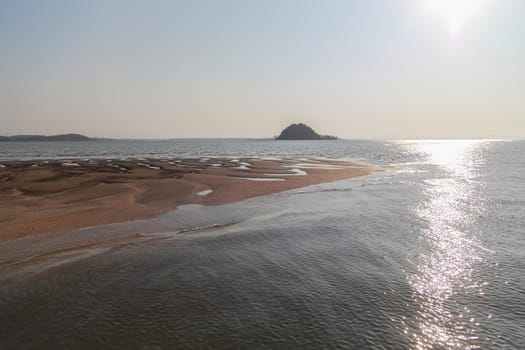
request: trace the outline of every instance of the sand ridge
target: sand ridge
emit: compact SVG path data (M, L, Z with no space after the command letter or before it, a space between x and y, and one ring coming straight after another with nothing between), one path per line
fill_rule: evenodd
M320 183L335 181L368 174L375 170L371 167L342 161L311 159L304 160L276 159L269 160L259 159L201 158L183 159L171 158L155 159L135 158L114 160L104 159L20 161L3 161L0 170L0 241L38 234L76 229L96 225L120 222L157 216L184 204L218 205L258 196Z

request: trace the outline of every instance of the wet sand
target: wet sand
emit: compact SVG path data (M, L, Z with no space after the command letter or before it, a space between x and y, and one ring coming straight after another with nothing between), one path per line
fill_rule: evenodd
M279 160L208 158L194 159L147 159L140 158L120 160L78 160L20 161L0 162L0 242L32 235L77 229L97 225L129 221L157 216L184 204L218 205L320 183L342 180L371 173L374 169L370 167L347 162L327 160Z

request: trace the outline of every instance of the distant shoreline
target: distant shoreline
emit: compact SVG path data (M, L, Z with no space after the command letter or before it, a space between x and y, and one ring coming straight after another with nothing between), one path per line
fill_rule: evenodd
M339 140L339 138L327 138L305 139L280 139L268 137L266 138L232 137L221 138L219 137L211 137L167 138L95 138L82 135L78 135L78 137L72 137L65 135L55 135L51 136L39 135L16 135L12 136L0 136L0 142L80 142L105 141L168 141L172 140L176 141L193 140L211 141L214 140L227 140L250 141L290 141L294 142L299 141L316 141Z
M0 136L0 142L45 142L68 141L76 141L74 142L83 141L89 141L112 140L110 139L96 138L92 138L81 134L69 133L71 134L47 135L22 135L4 136Z

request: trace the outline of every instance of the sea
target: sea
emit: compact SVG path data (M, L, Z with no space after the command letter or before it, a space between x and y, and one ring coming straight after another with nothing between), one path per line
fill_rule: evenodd
M167 159L185 157L325 158L349 160L382 168L371 175L297 189L219 206L186 205L157 218L21 239L0 244L0 349L525 349L525 141L495 140L290 141L219 140L129 140L90 142L0 143L0 164L9 160L76 159L112 159L139 157Z

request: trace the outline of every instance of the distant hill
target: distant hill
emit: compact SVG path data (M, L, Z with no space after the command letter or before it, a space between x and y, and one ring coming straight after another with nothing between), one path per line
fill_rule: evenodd
M54 135L50 136L40 135L26 135L4 136L0 136L0 141L14 141L12 142L21 141L86 141L97 140L99 139L87 137L83 135L77 134L62 134L60 135Z
M334 136L320 135L308 126L302 123L292 124L283 130L280 135L275 140L337 140L338 138Z

